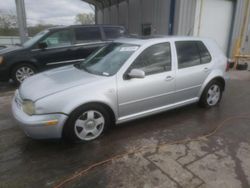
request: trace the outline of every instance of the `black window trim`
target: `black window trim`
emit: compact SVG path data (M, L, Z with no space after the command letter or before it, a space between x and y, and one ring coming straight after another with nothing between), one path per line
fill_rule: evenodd
M175 46L177 58L177 68L178 70L183 69L194 67L203 65L208 64L212 62L212 56L210 52L205 44L202 40L176 40L175 42ZM178 43L179 42L191 42L195 43L195 45L199 54L200 60L200 64L195 65L181 68L179 66L178 52L177 50L176 43ZM210 57L210 61L206 63L201 63L201 50L199 48L197 43L202 43L205 48L208 52Z
M111 41L117 39L115 38L108 38L105 31L105 28L110 28L108 29L112 28L110 29L124 30L125 32L125 28L124 28L120 26L102 26L103 35L105 39L106 40L110 41L111 39Z
M126 33L126 29L124 27L120 26L117 26L113 25L115 26L109 25L103 25L105 26L101 26L102 36L103 34L103 40L107 41L111 41L115 39L111 39L107 38L106 34L104 30L104 28L112 28L123 29Z

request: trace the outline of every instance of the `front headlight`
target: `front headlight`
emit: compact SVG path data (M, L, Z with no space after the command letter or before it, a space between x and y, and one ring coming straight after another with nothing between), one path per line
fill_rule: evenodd
M29 115L31 115L35 114L35 107L34 102L29 100L25 100L24 102L23 100L22 107L22 108L25 113Z
M0 65L4 63L4 59L1 55L0 58Z

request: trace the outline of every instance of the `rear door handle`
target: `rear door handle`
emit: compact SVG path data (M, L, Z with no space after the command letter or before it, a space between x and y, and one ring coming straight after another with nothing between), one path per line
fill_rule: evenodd
M174 79L175 78L171 76L167 76L165 79L165 81L170 81Z
M207 73L208 71L209 73L210 69L206 67L206 69L205 67L203 71Z

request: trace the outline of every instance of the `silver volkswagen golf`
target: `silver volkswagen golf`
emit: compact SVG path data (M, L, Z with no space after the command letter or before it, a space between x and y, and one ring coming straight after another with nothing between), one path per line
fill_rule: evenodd
M118 124L164 111L197 102L202 106L209 108L215 106L220 102L225 86L225 78L227 66L227 59L217 45L211 39L188 37L162 37L164 38L141 39L126 38L117 40L102 48L95 52L84 61L78 64L62 67L38 74L25 80L15 94L12 104L12 110L15 118L19 123L21 127L28 136L37 139L60 138L65 138L71 141L89 141L97 138L108 128L113 124Z

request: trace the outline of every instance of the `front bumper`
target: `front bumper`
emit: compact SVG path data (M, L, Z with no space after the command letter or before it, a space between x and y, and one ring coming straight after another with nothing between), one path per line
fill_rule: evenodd
M62 137L62 133L63 127L68 116L63 114L58 114L38 115L34 115L30 116L23 112L21 108L15 100L13 98L12 105L12 112L15 119L16 119L20 126L26 134L28 136L35 139L58 139ZM58 123L55 125L47 125L47 122L52 120L58 120Z
M10 79L9 74L9 70L5 68L1 68L0 66L0 81L8 81Z

